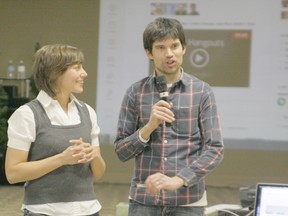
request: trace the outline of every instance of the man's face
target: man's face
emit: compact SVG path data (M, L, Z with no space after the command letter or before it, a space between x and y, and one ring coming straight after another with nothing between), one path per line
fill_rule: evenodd
M146 49L146 53L149 59L154 61L155 68L157 72L158 73L164 75L176 75L180 72L180 68L182 64L183 60L183 55L185 54L186 48L182 46L180 41L179 39L167 38L169 39L160 40L156 40L153 44L152 49L152 53L151 53L147 50Z

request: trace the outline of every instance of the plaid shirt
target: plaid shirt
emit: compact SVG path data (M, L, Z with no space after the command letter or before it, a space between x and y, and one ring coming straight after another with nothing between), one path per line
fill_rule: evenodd
M135 164L134 175L131 183L130 196L135 201L148 205L177 206L190 204L199 200L202 196L205 189L204 177L208 175L213 169L219 165L223 158L224 148L216 103L211 87L206 83L194 77L183 72L180 80L172 85L169 91L168 101L173 102L173 110L176 120L173 122L171 127L166 127L165 124L160 125L151 135L148 143L143 143L139 138L139 129L143 127L149 120L151 109L154 104L161 99L155 85L155 76L149 76L134 84L128 89L123 100L119 116L117 136L115 142L115 150L120 160L124 162L135 157ZM182 178L188 183L187 187L182 187L176 190L161 190L158 195L151 195L146 192L146 188L142 186L148 176L157 172L159 172L171 177L176 175Z

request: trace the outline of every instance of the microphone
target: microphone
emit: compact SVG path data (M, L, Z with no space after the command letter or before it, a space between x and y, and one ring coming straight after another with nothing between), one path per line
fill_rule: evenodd
M167 87L166 77L164 76L156 76L155 79L155 84L158 91L159 91L161 101L162 100L167 101L167 99L169 95L169 93ZM165 121L166 127L170 127L172 123L166 122Z

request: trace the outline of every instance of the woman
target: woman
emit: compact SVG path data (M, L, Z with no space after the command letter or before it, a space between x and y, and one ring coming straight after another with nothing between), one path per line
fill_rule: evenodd
M36 86L40 91L36 99L20 107L13 113L8 121L8 147L6 155L6 174L8 181L12 184L22 182L26 182L24 186L25 190L22 208L24 216L53 215L61 216L67 215L71 216L90 215L96 216L101 208L94 191L93 183L105 173L105 162L101 156L98 137L100 130L97 123L96 113L90 106L81 101L77 100L73 94L83 92L83 84L87 74L83 67L84 54L75 47L64 45L48 45L43 47L36 52L33 67Z

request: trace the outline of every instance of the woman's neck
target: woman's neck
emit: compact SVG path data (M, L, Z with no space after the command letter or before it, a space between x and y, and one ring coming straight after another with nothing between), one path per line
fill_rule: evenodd
M57 100L60 105L66 114L68 111L68 105L70 101L70 95L59 94L58 93L54 99Z

